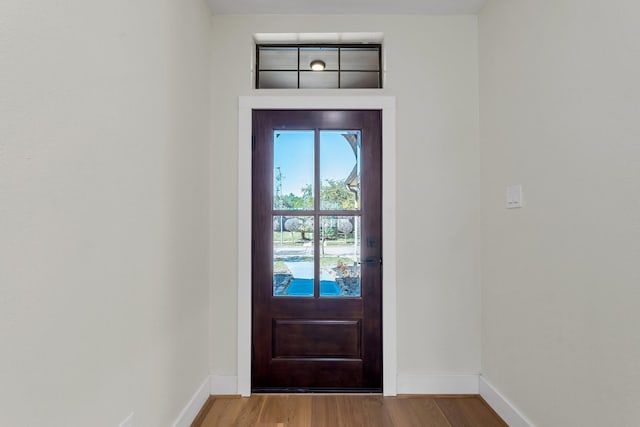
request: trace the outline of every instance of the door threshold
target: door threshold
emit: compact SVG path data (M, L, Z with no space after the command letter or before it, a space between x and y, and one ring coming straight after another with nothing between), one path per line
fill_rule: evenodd
M268 387L262 388L258 387L252 389L252 394L347 394L354 395L359 394L363 395L382 394L382 388L312 388L314 387L306 388L291 387L287 388L278 388Z

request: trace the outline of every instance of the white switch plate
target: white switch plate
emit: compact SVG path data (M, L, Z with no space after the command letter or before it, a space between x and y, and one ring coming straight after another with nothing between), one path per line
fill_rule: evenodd
M134 413L132 412L126 419L119 424L119 427L134 427L134 422L133 424L134 417Z
M506 209L523 208L523 194L521 185L511 186L507 187L506 192Z

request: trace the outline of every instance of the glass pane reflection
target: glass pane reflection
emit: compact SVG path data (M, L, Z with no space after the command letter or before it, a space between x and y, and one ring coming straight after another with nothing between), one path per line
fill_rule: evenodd
M324 72L304 72L300 74L300 89L325 89L338 88L338 72L322 71Z
M320 180L321 184L320 195L320 209L327 210L355 210L360 209L360 191L361 131L320 131Z
M260 81L259 88L262 89L291 88L297 88L298 84L298 72L265 71L264 71L260 73Z
M298 66L298 50L294 47L262 47L258 50L259 56L259 70L292 70L297 72Z
M361 297L361 261L360 257L361 237L361 222L359 216L322 216L321 221L320 264L320 280L321 286L320 297Z
M341 63L341 70L348 70L363 71L367 70L374 71L378 71L380 66L380 57L379 59L380 52L378 48L342 48L340 61Z
M343 72L341 75L341 87L346 89L347 88L353 89L358 88L374 88L379 86L379 72Z

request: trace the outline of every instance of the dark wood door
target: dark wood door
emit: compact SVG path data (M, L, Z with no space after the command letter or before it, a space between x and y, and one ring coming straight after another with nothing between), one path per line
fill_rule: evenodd
M364 111L256 110L252 113L254 138L252 189L253 195L252 230L253 240L252 273L253 316L252 321L252 391L382 391L382 296L381 173L381 111Z

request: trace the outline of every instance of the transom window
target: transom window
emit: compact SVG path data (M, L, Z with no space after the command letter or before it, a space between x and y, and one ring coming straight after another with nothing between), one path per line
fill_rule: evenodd
M265 44L256 46L256 89L337 89L382 88L381 57L381 44L339 44L282 45Z

